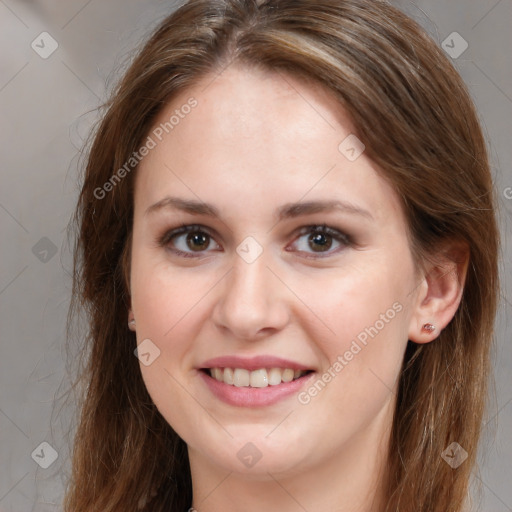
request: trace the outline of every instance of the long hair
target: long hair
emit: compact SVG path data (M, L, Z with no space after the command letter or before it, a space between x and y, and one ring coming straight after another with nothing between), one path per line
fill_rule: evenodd
M454 317L435 342L422 345L408 342L398 384L398 396L393 421L386 482L386 512L460 512L468 497L470 476L476 457L490 374L490 354L498 293L498 235L494 207L495 202L486 146L475 109L463 81L438 46L418 24L385 2L373 0L190 0L165 19L147 41L113 92L90 147L73 224L76 231L73 297L69 320L80 310L86 312L89 328L83 349L87 361L75 383L82 392L72 460L72 473L65 500L66 512L147 510L182 512L191 505L192 487L186 446L157 410L143 383L138 361L133 355L136 337L128 328L130 250L136 165L115 182L111 180L140 147L160 110L178 93L233 64L291 74L329 89L350 116L358 136L366 146L365 154L374 161L397 192L407 219L411 251L419 267L447 242L462 241L470 247L470 260L461 302ZM467 460L455 470L442 459L441 454L455 440L468 454Z

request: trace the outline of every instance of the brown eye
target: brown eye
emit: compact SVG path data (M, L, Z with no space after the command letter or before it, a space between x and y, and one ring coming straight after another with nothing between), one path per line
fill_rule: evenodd
M329 249L332 245L332 236L324 233L315 233L310 235L309 240L308 238L309 246L314 250L320 248L321 250L317 252L323 252Z
M294 244L297 251L304 254L306 258L318 258L327 257L335 254L339 252L344 248L352 245L350 237L337 229L331 228L325 225L314 225L302 228ZM325 252L325 256L315 256L315 254L319 255ZM334 243L334 249L332 249ZM336 249L336 243L338 247Z
M291 252L298 252L306 258L324 258L338 253L345 248L353 245L351 237L336 229L323 225L311 225L301 229L293 245L298 246L291 249L287 248L285 250ZM170 231L160 238L159 245L165 248L173 253L186 258L200 257L202 253L208 254L212 248L212 241L214 245L213 250L222 250L208 230L200 225L183 225L178 228Z
M159 244L172 252L185 257L196 257L193 253L199 254L207 251L214 240L211 234L203 227L196 225L184 225L176 229L168 232L160 239Z
M186 243L189 248L194 251L200 251L208 248L209 242L209 235L203 232L198 231L187 234Z

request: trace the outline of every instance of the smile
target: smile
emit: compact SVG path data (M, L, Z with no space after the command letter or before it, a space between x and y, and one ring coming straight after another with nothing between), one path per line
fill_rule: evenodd
M309 373L311 370L303 370L287 368L262 368L251 371L243 368L224 368L214 367L206 370L210 376L216 380L225 384L238 387L264 388L270 386L277 386L283 383L291 382L300 378Z
M316 372L312 370L304 370L285 368L263 368L251 370L241 368L216 367L212 368L202 368L197 372L212 396L231 406L250 408L258 408L270 406L296 395L305 387Z

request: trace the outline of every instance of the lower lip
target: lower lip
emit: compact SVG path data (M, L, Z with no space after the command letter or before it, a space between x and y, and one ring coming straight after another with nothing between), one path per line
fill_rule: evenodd
M269 406L298 392L313 376L314 372L287 383L282 383L275 386L268 386L263 388L243 387L238 387L220 382L203 371L199 371L199 373L210 390L217 398L230 405L242 407L258 407Z

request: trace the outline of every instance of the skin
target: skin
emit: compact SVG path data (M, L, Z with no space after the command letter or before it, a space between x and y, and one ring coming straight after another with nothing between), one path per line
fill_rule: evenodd
M432 265L424 275L415 268L408 242L405 219L397 195L364 153L352 163L337 148L353 130L350 119L325 89L288 76L232 66L215 78L211 75L173 99L158 116L155 126L165 121L192 96L199 102L141 162L136 178L130 286L132 303L128 318L135 318L138 344L148 338L160 349L160 356L141 370L146 387L162 415L188 445L193 484L193 506L201 512L333 510L348 512L378 510L398 378L408 338L418 343L432 342L451 319L459 304L465 270L445 259L440 273ZM195 369L209 358L224 355L274 355L296 361L316 370L318 379L350 347L353 340L397 302L402 308L307 405L299 402L297 393L271 406L252 408L231 406L214 397ZM288 202L339 199L368 211L371 217L341 211L321 212L278 221L273 211ZM164 208L146 214L147 208L168 196L204 201L218 207L221 219ZM326 235L332 245L327 250L298 229L324 223L349 235L353 241L346 245ZM182 224L201 224L210 234L198 251L184 234L162 246L157 240ZM264 249L261 255L250 264L238 255L236 248L249 235ZM261 459L250 468L243 466L236 453L250 441L261 452ZM427 334L420 329L427 321L436 325L436 331ZM174 247L196 256L189 259L171 252Z

